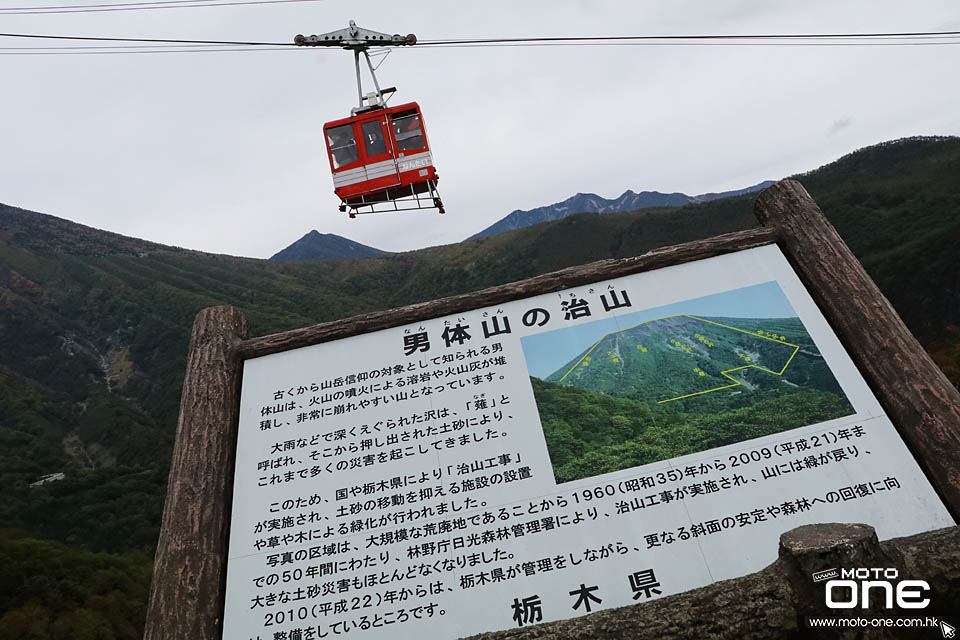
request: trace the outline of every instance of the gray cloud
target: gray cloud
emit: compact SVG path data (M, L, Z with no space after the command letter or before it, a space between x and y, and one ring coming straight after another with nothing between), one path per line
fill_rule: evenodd
M832 122L827 131L827 135L831 136L851 126L853 121L852 117L846 116Z
M441 178L440 189L448 212L384 214L350 220L338 212L321 133L323 122L348 115L356 97L351 54L337 49L191 54L0 57L5 95L0 110L0 201L163 243L216 252L267 257L313 228L393 251L460 241L517 208L527 209L559 201L581 190L615 198L628 188L699 193L731 189L817 167L861 146L916 133L960 134L956 113L960 84L942 82L960 67L960 47L723 47L708 45L414 49L394 50L377 72L383 86L398 86L395 100L420 102ZM473 3L328 0L324 3L10 17L3 23L5 32L286 41L298 33L321 33L346 26L349 20L378 31L416 34L420 39L539 35L897 31L949 23L960 18L960 4L934 0L773 3L743 0L664 3L541 0ZM859 114L844 136L823 136L823 126L839 113ZM37 46L34 42L2 42L7 46Z

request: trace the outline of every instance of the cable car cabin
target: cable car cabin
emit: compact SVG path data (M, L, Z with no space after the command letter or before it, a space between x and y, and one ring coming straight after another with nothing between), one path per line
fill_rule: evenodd
M365 110L351 117L330 122L324 125L328 153L336 194L342 200L341 211L349 210L351 218L363 207L370 207L370 213L376 210L374 204L390 203L388 210L399 210L437 207L440 213L445 213L436 190L437 176L418 104L413 102L396 106ZM421 199L421 194L430 194Z

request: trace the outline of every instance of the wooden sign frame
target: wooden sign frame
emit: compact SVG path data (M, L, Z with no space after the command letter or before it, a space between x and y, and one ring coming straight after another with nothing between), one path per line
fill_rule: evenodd
M654 250L637 257L599 261L476 292L335 321L273 335L249 338L245 317L233 307L215 307L201 310L194 324L147 615L145 639L220 640L222 632L228 541L243 361L253 358L622 276L777 243L826 318L955 521L960 516L960 393L931 359L799 182L785 179L762 192L755 201L755 213L762 227Z

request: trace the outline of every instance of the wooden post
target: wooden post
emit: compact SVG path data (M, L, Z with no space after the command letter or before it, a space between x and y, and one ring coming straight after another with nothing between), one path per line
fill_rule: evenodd
M221 306L204 309L197 316L193 326L177 431L146 619L145 640L221 640L228 537L237 431L242 362L235 349L248 333L246 318L234 307Z
M784 180L763 191L755 201L755 214L762 224L775 228L779 233L781 248L870 386L955 520L960 520L960 466L957 455L960 450L960 394L928 355L801 184L792 180Z

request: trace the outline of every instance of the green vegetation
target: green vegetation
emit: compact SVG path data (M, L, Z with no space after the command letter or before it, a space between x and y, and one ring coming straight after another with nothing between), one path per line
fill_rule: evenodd
M0 530L0 640L134 640L142 637L151 568L151 557L145 554L128 553L120 554L93 553L58 543L34 539L16 531Z
M245 313L256 335L479 289L594 260L635 255L657 247L755 226L750 196L687 206L608 215L587 214L448 246L367 259L314 262L276 262L203 254L126 238L0 204L0 523L25 531L15 548L24 557L49 544L66 553L110 552L122 564L131 552L150 556L157 536L192 319L203 306L233 304ZM960 382L960 255L954 247L960 228L960 138L906 140L864 149L800 178L908 324L955 383ZM16 637L57 637L52 626L61 612L47 604L57 597L53 566L22 561L0 569L4 588L36 576L37 606L48 608L51 624ZM126 606L144 606L148 575L131 569L127 574L140 586L123 590ZM72 575L84 593L97 593L96 570L80 563ZM67 480L36 487L28 486L45 474L63 471ZM29 600L0 602L0 615L34 605ZM109 566L111 555L95 554L101 560ZM563 387L564 394L584 392Z
M705 450L799 427L850 414L852 408L843 396L815 390L804 390L771 400L765 400L748 407L707 414L678 412L669 408L551 383L531 378L555 476L558 483L584 478Z
M680 315L651 321L610 334L547 377L547 381L649 403L670 402L673 409L709 413L735 407L746 407L765 399L786 396L804 387L842 395L839 386L804 327L798 318L717 318Z
M608 335L542 381L531 377L539 413L557 482L566 482L687 454L845 416L854 411L799 318L725 318L679 315L649 321Z

